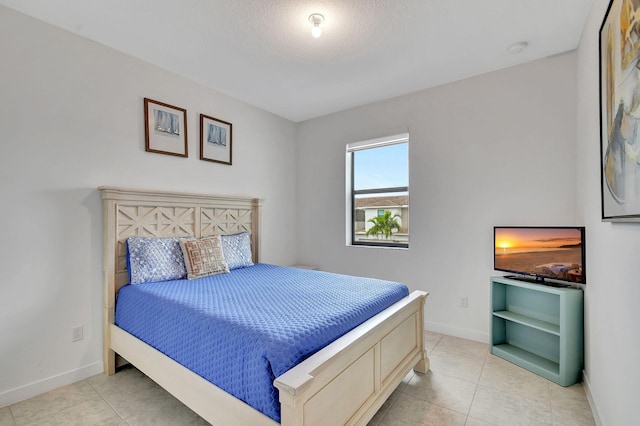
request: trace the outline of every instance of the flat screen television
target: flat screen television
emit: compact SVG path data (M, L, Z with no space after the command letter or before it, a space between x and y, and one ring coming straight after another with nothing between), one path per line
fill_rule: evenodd
M557 281L564 283L577 283L586 284L585 253L585 227L509 227L495 226L494 231L494 270L517 274L514 278L522 278L552 285Z

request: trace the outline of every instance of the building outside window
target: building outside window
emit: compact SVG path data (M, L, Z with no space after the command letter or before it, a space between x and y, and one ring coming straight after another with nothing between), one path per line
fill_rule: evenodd
M389 137L347 144L347 244L390 247L409 247L409 195L408 172L408 156L409 134L402 134Z

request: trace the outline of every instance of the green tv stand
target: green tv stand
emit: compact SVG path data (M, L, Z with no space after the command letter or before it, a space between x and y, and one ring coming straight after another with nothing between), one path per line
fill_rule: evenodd
M491 353L552 381L562 386L569 386L580 381L583 364L583 290L574 288L556 287L503 277L491 277L491 306L490 349Z

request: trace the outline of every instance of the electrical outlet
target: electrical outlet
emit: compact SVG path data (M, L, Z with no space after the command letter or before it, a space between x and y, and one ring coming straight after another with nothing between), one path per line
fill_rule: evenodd
M468 298L466 297L462 297L460 300L460 307L463 308L468 308Z
M77 326L79 327L74 327L72 330L72 342L74 342L79 341L83 339L83 326Z

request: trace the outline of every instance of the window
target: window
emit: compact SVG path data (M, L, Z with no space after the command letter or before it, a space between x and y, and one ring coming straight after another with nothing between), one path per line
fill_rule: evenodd
M360 245L407 248L409 243L409 211L408 154L409 137L407 133L390 137L348 144L347 149L347 241L347 245Z

